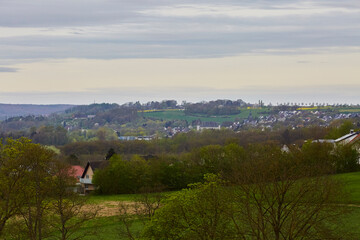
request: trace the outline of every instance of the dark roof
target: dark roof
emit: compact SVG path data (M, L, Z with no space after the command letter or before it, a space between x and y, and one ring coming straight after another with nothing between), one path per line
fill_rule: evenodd
M226 121L222 123L221 126L224 127L229 127L233 125L235 123L230 121Z
M89 161L86 166L82 174L81 178L84 178L85 174L87 171L90 165L93 171L95 171L97 169L102 169L108 166L109 165L109 161L105 160L102 161L93 161L91 162Z
M217 127L220 125L216 122L201 122L203 123L199 126L204 127Z

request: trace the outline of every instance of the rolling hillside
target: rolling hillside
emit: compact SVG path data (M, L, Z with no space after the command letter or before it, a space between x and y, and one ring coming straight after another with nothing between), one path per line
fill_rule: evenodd
M0 120L3 120L7 118L17 116L38 115L48 115L52 113L63 112L67 109L68 109L75 106L73 105L58 104L54 105L43 105L23 104L0 104Z

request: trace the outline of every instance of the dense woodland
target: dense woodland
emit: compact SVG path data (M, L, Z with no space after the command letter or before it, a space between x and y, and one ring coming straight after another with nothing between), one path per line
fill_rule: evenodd
M202 181L204 174L210 173L218 175L223 179L230 183L235 183L240 171L244 164L260 161L279 161L276 159L282 159L283 161L298 162L309 167L308 171L312 171L315 176L320 169L314 168L313 171L311 165L318 166L322 165L322 174L330 174L352 172L360 170L358 161L359 155L356 150L347 145L335 147L331 144L315 143L305 143L301 148L294 146L288 152L275 145L269 144L251 144L246 147L242 147L233 143L224 146L216 145L210 145L193 149L189 152L180 154L163 154L159 156L144 156L134 155L129 159L123 159L120 154L115 154L109 159L110 163L107 168L97 171L94 178L94 182L99 186L98 193L103 194L110 194L133 193L139 192L143 188L161 186L165 189L170 190L179 190L187 187L188 184Z
M247 105L244 101L240 100L235 101L227 100L218 100L214 101L198 103L194 103L192 104L190 103L185 105L185 113L190 114L204 114L209 116L216 115L229 115L236 114L240 112L239 107L243 107Z

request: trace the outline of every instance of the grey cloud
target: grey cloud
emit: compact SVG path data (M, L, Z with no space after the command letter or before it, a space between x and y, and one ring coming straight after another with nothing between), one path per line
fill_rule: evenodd
M106 59L121 58L175 58L227 56L251 53L266 53L267 48L271 50L276 49L280 51L276 52L273 51L268 53L275 54L287 54L280 49L299 49L293 53L306 53L301 49L311 49L331 47L353 47L359 46L360 36L356 36L352 31L343 31L341 35L336 32L319 30L315 35L310 31L304 30L295 32L280 32L222 33L220 34L208 32L198 34L194 33L191 35L174 34L165 36L160 36L163 34L139 34L122 36L100 37L50 37L52 36L19 38L0 39L1 59L13 58L17 59L26 58L98 58Z
M5 67L0 67L0 73L3 72L16 72L19 70L17 68Z
M35 27L44 26L48 27L67 26L81 26L111 24L124 21L136 17L135 11L141 9L151 6L156 6L162 3L162 1L146 0L124 0L120 1L104 0L79 0L75 1L71 0L54 0L50 1L46 0L36 0L32 1L22 0L13 0L11 1L2 1L0 9L0 26L6 26L21 27L25 26L30 27Z
M315 14L295 16L267 17L266 19L249 16L245 18L230 18L224 15L213 16L209 13L204 16L174 16L160 15L150 11L167 7L177 10L173 0L126 0L122 1L108 0L55 0L51 1L45 0L14 0L1 2L0 11L0 26L7 27L15 31L19 27L29 27L38 28L42 30L20 36L7 36L5 31L0 36L0 59L74 58L178 58L217 57L253 53L265 53L269 50L279 49L278 53L285 54L282 49L311 49L331 47L355 47L360 45L360 14L355 11L360 11L359 1L349 0L339 2L331 0L325 2L320 0L306 1L309 6L314 5L316 9L343 9L343 10L326 12L322 14ZM284 11L301 8L303 1L298 0L290 3L284 0L266 1L247 1L225 0L220 2L213 0L200 0L195 3L204 7L220 5L230 12L232 7L241 7L252 9ZM194 0L179 0L176 4L190 6L194 5ZM195 9L201 15L201 9Z

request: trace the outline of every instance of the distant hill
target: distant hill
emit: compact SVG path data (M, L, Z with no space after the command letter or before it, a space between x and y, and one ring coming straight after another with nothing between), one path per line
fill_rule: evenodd
M69 113L74 114L75 117L78 117L90 115L95 115L99 113L100 112L106 112L104 111L115 109L121 107L117 104L113 103L112 104L108 103L100 103L102 104L97 104L83 105L73 106L73 107L66 110L65 113Z
M54 113L64 112L66 110L75 106L75 105L58 104L54 105L45 105L23 104L0 104L0 120L3 120L10 117L21 116L36 115L34 116L43 115L48 115Z

